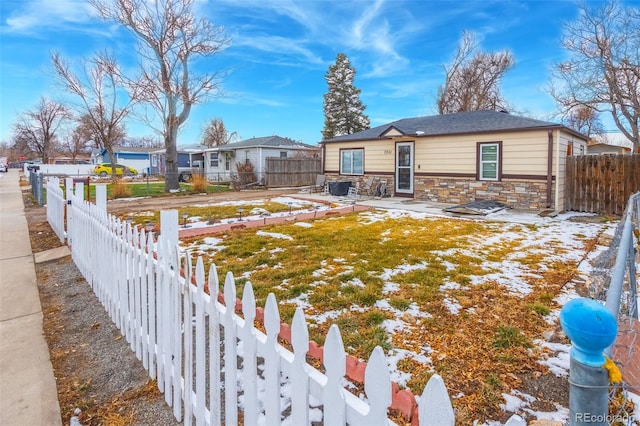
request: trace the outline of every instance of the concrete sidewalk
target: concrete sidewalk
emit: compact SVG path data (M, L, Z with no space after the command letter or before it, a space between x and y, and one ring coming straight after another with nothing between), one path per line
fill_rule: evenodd
M21 189L19 185L19 171L11 168L8 173L0 173L0 425L61 425L61 417L57 394L57 390L48 348L43 331L43 318L30 242Z

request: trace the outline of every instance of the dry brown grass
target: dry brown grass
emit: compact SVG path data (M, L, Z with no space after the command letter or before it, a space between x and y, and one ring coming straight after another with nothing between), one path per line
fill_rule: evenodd
M193 192L198 193L205 193L207 192L208 182L205 176L204 175L196 173L192 175L192 180L191 184L192 186Z
M117 178L113 183L110 188L111 192L111 196L113 199L122 198L126 198L131 196L131 191L124 182L121 178Z
M228 271L234 272L239 293L246 280L241 274L251 270L251 282L260 306L269 293L275 292L282 320L290 324L296 305L295 299L302 295L310 306L305 308L311 338L322 345L330 324L338 323L347 352L366 360L376 344L386 349L399 348L417 352L426 344L430 349L431 365L406 357L398 363L398 370L412 373L406 386L417 396L435 371L445 378L450 395L461 395L452 400L461 424L469 424L476 420L500 419L504 414L499 405L503 402L502 394L522 386L523 377L546 375L546 367L538 363L542 352L532 344L551 328L543 316L559 308L554 299L577 272L577 262L556 259L568 250L560 239L544 243L554 250L529 242L538 230L535 226L505 225L446 219L390 219L380 222L366 223L357 213L338 217L316 220L311 228L288 225L262 227L263 231L291 236L292 240L268 238L249 228L223 236L223 251L207 251L205 263L215 262L222 277ZM491 264L515 260L523 270L523 277L514 277L527 283L531 290L527 295L508 292L502 284L490 279L472 285L472 279L497 272ZM390 311L378 309L376 303L383 299L400 312L398 318L405 324L393 333L388 333L380 324L391 316ZM423 265L427 265L395 274L391 280L398 286L392 293L383 292L384 281L381 277L385 270L393 270L399 265ZM596 239L574 235L585 254L594 249ZM315 323L312 317L330 311L337 313L330 321ZM482 240L494 238L503 233L511 236L493 244L481 244ZM432 317L415 317L407 311L411 305ZM444 298L461 306L459 314L451 313ZM441 285L450 282L459 283L461 287L442 290Z

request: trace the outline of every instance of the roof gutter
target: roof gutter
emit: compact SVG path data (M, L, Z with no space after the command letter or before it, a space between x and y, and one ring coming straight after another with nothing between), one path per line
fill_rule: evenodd
M552 189L553 181L552 183L553 161L553 130L549 129L548 132L548 153L547 170L546 201L546 208L550 208L552 204Z

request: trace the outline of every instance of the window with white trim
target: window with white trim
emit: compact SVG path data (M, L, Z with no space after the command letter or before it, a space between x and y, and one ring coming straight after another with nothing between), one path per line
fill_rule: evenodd
M496 143L481 143L479 146L479 160L478 158L479 171L478 175L480 180L499 180L499 174L500 144Z
M210 167L214 168L218 168L219 166L219 153L217 152L214 152L210 153Z
M347 175L364 175L364 149L360 148L361 149L345 149L340 151L340 174Z

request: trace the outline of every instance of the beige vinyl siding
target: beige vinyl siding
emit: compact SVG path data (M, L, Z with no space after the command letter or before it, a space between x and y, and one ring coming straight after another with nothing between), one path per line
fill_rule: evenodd
M378 172L394 172L394 149L395 143L390 140L383 141L375 141L339 143L331 143L326 145L325 158L325 170L340 171L340 149L364 149L364 160L365 174L369 171Z
M401 137L379 141L359 141L327 144L325 154L325 166L327 170L339 170L339 149L364 148L365 174L373 172L394 172L395 144L402 141L415 141L415 173L442 174L476 174L476 151L478 142L502 142L502 175L513 175L546 177L548 172L548 129L534 131L493 133L472 135L439 136L416 138ZM586 142L566 132L554 130L553 135L554 142L552 163L554 175L558 175L558 169L563 174L567 140L574 143L574 153L579 153L580 145L586 146ZM564 142L558 142L561 134Z
M510 134L504 139L503 150L503 174L516 175L546 176L548 167L548 130L523 133L514 133Z
M533 175L546 175L547 167L547 154L548 140L546 131L539 132L487 134L477 135L461 135L446 137L435 137L423 138L416 140L415 155L417 172L432 173L476 173L476 147L478 142L502 142L502 174Z

